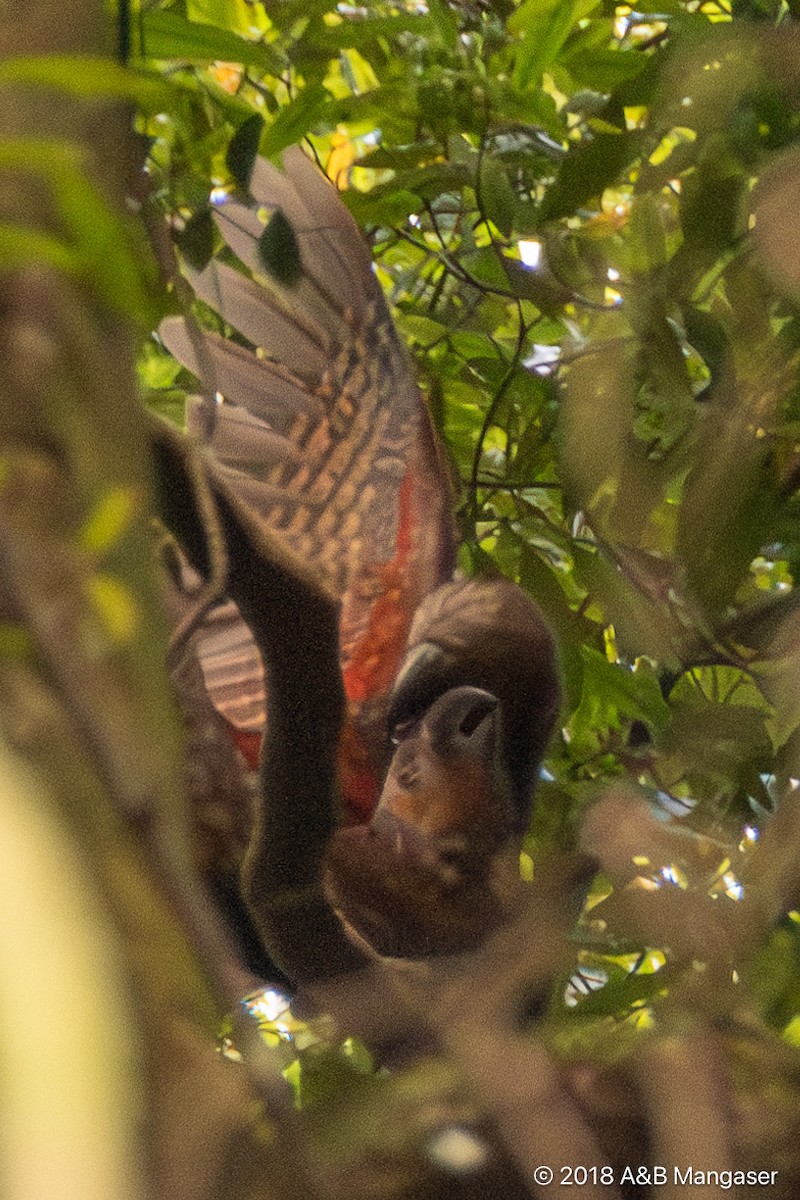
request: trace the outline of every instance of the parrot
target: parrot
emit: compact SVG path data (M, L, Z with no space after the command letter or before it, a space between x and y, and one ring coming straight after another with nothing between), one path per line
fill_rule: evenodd
M559 711L561 691L555 639L541 610L521 588L502 577L457 577L453 482L427 406L392 318L365 239L334 187L299 146L283 153L282 168L256 157L247 194L226 194L213 210L224 248L202 268L183 267L195 297L221 317L228 335L201 328L189 314L165 318L158 330L163 346L202 383L202 395L187 400L186 432L220 501L229 544L251 546L263 532L281 563L280 586L298 590L294 611L278 600L271 575L254 595L255 571L232 570L226 595L201 612L191 639L194 691L201 677L208 712L228 732L252 770L270 747L247 836L242 886L250 914L268 942L275 897L267 897L261 840L282 837L264 818L265 793L288 775L275 757L295 755L290 773L304 792L303 762L310 776L331 756L339 811L323 838L324 901L356 946L372 954L411 959L460 952L480 943L504 918L519 877L519 848L528 825L539 768ZM333 633L323 620L316 641L299 622L308 596L318 590L334 607ZM295 813L293 835L280 844L285 858L304 836ZM295 658L281 622L298 629ZM196 554L181 576L191 581L203 555ZM325 675L317 665L332 659L339 676ZM340 690L341 717L326 719Z

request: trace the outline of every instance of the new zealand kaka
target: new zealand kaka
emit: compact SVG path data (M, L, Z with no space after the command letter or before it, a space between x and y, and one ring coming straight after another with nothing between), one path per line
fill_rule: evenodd
M300 149L286 151L283 171L259 158L250 183L252 203L226 198L214 215L227 248L202 271L185 270L195 293L231 326L230 338L199 330L184 318L168 318L160 338L179 361L203 381L204 396L189 402L189 434L202 444L211 485L234 504L228 540L237 541L236 528L265 529L305 580L311 567L320 589L339 603L337 657L346 701L337 731L310 728L319 685L312 645L292 659L290 633L273 614L275 594L253 595L252 578L232 570L227 600L208 611L194 641L209 697L251 759L265 726L281 725L281 738L267 737L273 762L264 766L264 791L284 776L278 758L307 755L312 776L320 738L333 736L344 825L330 843L326 859L326 895L355 937L381 953L414 957L466 949L503 918L507 882L518 877L519 837L527 826L538 768L558 710L560 691L552 637L538 608L520 589L503 579L453 580L452 489L421 393L413 379L360 232L333 188ZM244 885L257 923L270 939L260 848L251 847ZM257 818L255 842L280 836ZM318 644L321 662L327 650L322 632Z

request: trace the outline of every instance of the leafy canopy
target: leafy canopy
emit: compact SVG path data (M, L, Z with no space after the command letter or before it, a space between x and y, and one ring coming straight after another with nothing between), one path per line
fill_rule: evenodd
M499 569L535 594L560 637L567 696L562 737L553 749L528 846L532 852L570 843L589 799L623 783L727 848L755 840L781 795L793 786L800 711L793 583L800 561L797 488L800 457L797 369L800 272L793 187L800 176L796 58L799 37L793 0L673 0L631 8L601 0L475 0L351 4L189 0L147 6L132 23L133 66L151 90L141 98L141 130L148 136L152 203L168 214L179 253L197 267L218 249L209 200L213 189L245 188L255 153L278 159L283 148L302 141L329 174L372 241L377 267L453 464L465 570ZM188 381L154 341L143 350L139 373L154 405L175 414ZM642 863L643 875L683 886L697 868L672 850L665 861ZM693 882L730 896L740 884L722 850ZM796 973L770 1004L781 1026L795 1014ZM640 989L626 983L626 1005L652 991L645 959L637 958ZM796 924L773 953L797 954Z

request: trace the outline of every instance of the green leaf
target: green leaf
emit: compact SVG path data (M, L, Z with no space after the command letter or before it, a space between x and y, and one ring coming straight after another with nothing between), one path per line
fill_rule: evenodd
M710 313L690 304L683 304L681 311L687 338L692 347L698 352L709 370L713 381L717 379L730 353L730 344L728 334L722 322Z
M65 233L63 238L18 226L3 227L0 231L4 264L9 265L37 258L57 268L90 281L102 298L117 312L121 311L138 321L157 320L145 272L151 263L144 248L142 230L117 216L84 171L81 156L72 144L41 138L0 139L0 169L23 169L41 178L43 188L49 189Z
M544 313L554 315L575 298L575 293L559 280L548 268L546 264L536 267L529 267L518 260L503 255L503 269L507 278L507 283L515 295L522 299L529 300Z
M629 259L629 268L637 272L649 272L664 265L668 254L664 212L659 196L648 193L637 196L631 208L628 229L631 238L628 247Z
M596 636L596 626L576 613L570 608L563 588L552 571L545 566L541 556L527 543L522 546L520 557L520 583L536 601L546 615L549 624L558 639L561 669L569 707L575 707L579 704L583 681L583 662L582 647Z
M508 20L509 31L520 35L521 41L516 53L513 77L514 85L522 91L538 84L544 71L551 65L579 20L597 7L597 0L526 0Z
M281 210L277 209L270 218L259 240L258 246L259 256L267 273L282 285L291 285L299 281L302 276L303 270L299 245L291 224Z
M308 31L308 40L312 46L331 51L340 49L363 48L378 39L393 39L403 33L410 33L421 38L429 36L431 28L431 18L427 15L418 15L410 13L399 13L390 17L371 16L355 20L345 19L334 25L317 25Z
M666 777L681 777L690 774L701 777L705 783L732 793L737 787L739 774L748 771L751 758L759 756L766 765L771 747L766 724L771 709L762 701L760 707L749 707L743 704L699 702L696 694L688 703L672 702L673 717L668 736L661 750Z
M618 650L631 660L645 654L670 669L678 669L682 662L693 660L704 640L705 631L696 611L687 603L680 590L682 581L679 567L671 560L622 547L616 547L603 554L579 548L575 556L574 583L584 588L600 611L603 622L614 625Z
M540 207L540 220L548 221L572 214L588 201L599 198L606 187L619 180L624 170L636 160L642 149L643 135L638 131L615 134L603 133L581 142L564 159L554 183L547 191Z
M490 247L484 247L471 253L462 255L461 262L471 279L478 281L488 287L504 290L509 290L509 280L503 266L494 250Z
M720 611L732 599L752 559L769 539L780 499L780 487L772 467L772 449L765 433L777 395L775 383L781 379L782 367L774 353L754 347L736 379L728 371L723 382L702 409L694 466L687 478L678 515L677 548L696 594L715 611Z
M619 329L626 331L618 338L596 339L589 354L578 357L564 376L559 435L562 479L571 503L590 515L593 529L616 545L666 553L671 550L670 531L665 510L667 492L679 467L669 456L649 457L646 446L631 436L635 413L637 348L628 334L629 326L620 323ZM618 328L615 320L611 330Z
M288 146L299 143L311 130L330 99L328 91L320 84L307 86L288 104L280 110L278 116L262 137L261 151L266 157L273 158Z
M516 205L516 196L505 169L497 158L485 155L482 160L479 179L480 193L483 212L506 237L510 236L513 224Z
M703 171L690 176L685 182L681 194L681 223L687 248L697 255L702 254L702 261L711 262L744 230L748 184L743 176L731 175L724 178Z
M408 313L398 312L396 319L396 325L407 340L417 342L422 346L427 346L440 341L447 333L447 327L420 313L412 312Z
M244 190L248 189L264 126L264 118L258 113L254 113L240 125L229 144L226 159L226 164L237 184Z
M637 720L643 722L657 733L663 732L669 723L671 710L663 697L656 677L646 669L632 670L621 664L611 664L602 654L585 644L581 649L584 671L581 701L569 721L572 752L580 757L597 752L611 732L621 732L625 724Z
M80 97L116 97L134 102L151 112L165 106L169 108L174 97L173 88L161 80L139 74L108 59L89 56L51 55L38 57L20 57L6 60L0 64L0 85L31 84L55 89Z
M152 337L143 344L137 363L137 375L143 388L154 391L162 391L172 388L182 369L180 364ZM183 407L181 403L181 421L183 414Z
M343 195L343 199L352 214L360 225L381 224L391 225L404 222L409 214L416 212L420 205L420 197L406 188L397 188L393 185L379 186L363 193L350 190Z
M620 1014L641 1007L645 1002L654 1000L667 990L667 981L657 972L652 974L632 973L618 969L614 971L608 969L613 965L609 963L600 967L609 973L609 982L603 987L579 998L576 1007L576 1017L593 1018L613 1016L618 1019Z
M195 270L200 271L205 268L213 255L215 242L215 227L211 209L207 206L189 218L182 230L177 234L175 241L188 264Z
M21 226L2 223L0 227L0 270L7 271L38 261L71 275L78 275L82 266L80 257L75 248L71 247L62 240L52 235Z
M432 199L446 192L458 190L473 183L473 168L469 162L439 161L411 170L396 173L393 183L395 189L405 188L415 192L420 197Z
M261 3L249 0L185 0L186 17L191 21L214 26L234 33L243 38L250 39L265 34L271 26Z
M192 22L173 12L149 11L142 14L142 51L148 58L175 60L203 64L219 61L228 61L259 68L268 74L281 75L286 65L273 50L261 42L252 42L212 25Z
M599 92L614 92L619 86L636 78L646 67L648 60L646 56L633 50L606 50L570 55L567 63L570 74L576 82Z
M78 536L79 543L90 553L98 555L110 552L120 541L136 517L138 497L133 488L112 485L100 498L87 518Z
M752 962L747 964L746 975L747 985L769 1020L779 1028L786 1023L793 1023L793 1046L800 1048L800 1019L797 1015L800 1011L800 928L795 921L787 921L783 926L773 931L768 942L758 950Z

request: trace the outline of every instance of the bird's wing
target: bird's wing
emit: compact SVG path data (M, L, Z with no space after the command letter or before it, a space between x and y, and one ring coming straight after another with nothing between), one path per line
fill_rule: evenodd
M402 656L412 617L424 597L452 573L454 554L450 487L424 403L395 330L360 231L330 184L298 147L284 155L284 171L259 158L250 185L252 205L229 199L217 207L215 221L237 265L215 259L203 271L186 273L196 293L240 335L236 341L198 330L184 318L167 318L159 333L168 350L203 382L204 396L189 403L188 428L206 445L215 469L268 527L284 536L292 549L314 564L324 582L341 598L341 662L349 708L342 753L343 793L352 811L367 813L375 803L384 753L387 698ZM211 611L200 644L201 665L213 703L237 730L254 733L264 727L264 672L252 636L230 601Z

